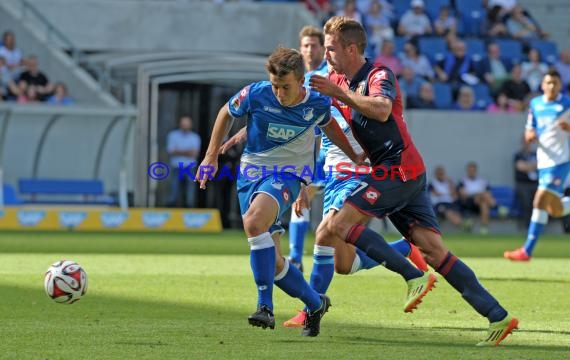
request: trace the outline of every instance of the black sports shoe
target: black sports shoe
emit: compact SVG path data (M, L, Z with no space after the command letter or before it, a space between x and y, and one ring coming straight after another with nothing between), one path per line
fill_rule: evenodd
M273 313L266 305L263 305L258 308L258 310L247 318L250 325L264 328L265 330L268 326L271 330L275 328L275 321Z
M327 295L321 294L320 297L322 301L321 307L317 310L313 312L308 311L307 315L302 332L302 336L306 336L315 337L319 334L320 330L320 323L321 319L328 310L331 305L330 299Z

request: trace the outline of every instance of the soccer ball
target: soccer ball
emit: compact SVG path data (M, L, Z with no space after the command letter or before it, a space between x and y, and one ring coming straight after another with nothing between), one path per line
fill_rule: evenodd
M73 261L67 260L62 260L54 263L49 267L45 274L44 281L44 287L47 295L57 303L67 304L71 304L80 299L86 293L87 287L87 277L86 273L80 265Z

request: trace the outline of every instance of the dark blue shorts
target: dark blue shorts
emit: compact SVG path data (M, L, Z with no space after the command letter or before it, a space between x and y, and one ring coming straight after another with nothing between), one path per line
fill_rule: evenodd
M388 216L391 221L401 234L406 237L409 237L409 232L412 226L417 225L434 231L440 233L439 225L432 206L427 188L425 174L417 176L417 179L404 182L398 178L378 180L368 174L345 201L349 203L363 213L374 217L381 218Z

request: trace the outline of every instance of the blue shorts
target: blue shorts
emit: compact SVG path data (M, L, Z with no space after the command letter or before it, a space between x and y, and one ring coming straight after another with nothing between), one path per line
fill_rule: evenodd
M253 181L249 180L244 177L239 177L237 181L237 192L242 217L247 211L255 196L260 193L265 193L275 200L279 208L276 218L274 219L275 225L278 225L278 221L281 217L290 207L297 197L301 187L301 181L289 175L285 175L285 180L281 174L272 174L264 178ZM276 230L275 226L271 226L272 232Z
M341 173L333 173L329 180L326 181L324 192L323 217L332 209L339 210L342 206L347 198L354 190L360 182L360 179L353 177L346 179L339 179L338 176ZM342 177L346 177L346 174L342 174Z
M543 189L562 197L564 193L564 186L568 177L570 173L570 162L551 167L538 170L539 180L538 189Z
M373 217L382 218L387 216L402 235L409 238L411 226L418 225L436 232L440 233L439 225L433 209L427 188L425 174L418 175L417 179L404 182L398 178L378 180L378 174L375 179L370 173L360 182L346 201L363 213Z

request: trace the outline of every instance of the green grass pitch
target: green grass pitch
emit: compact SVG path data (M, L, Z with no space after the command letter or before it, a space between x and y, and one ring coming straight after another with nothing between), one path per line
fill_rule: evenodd
M402 309L406 286L400 277L382 268L361 272L353 276L335 276L329 292L333 306L323 320L320 337L302 338L299 329L286 329L279 325L301 307L300 302L275 290L275 311L278 325L274 331L250 327L245 319L255 308L256 292L249 266L247 242L241 232L233 231L214 235L182 234L147 234L1 233L0 239L0 359L97 359L450 359L568 359L570 355L570 238L566 236L550 236L542 238L532 262L524 264L509 262L501 258L502 252L520 245L521 236L450 236L445 240L450 248L475 270L482 282L520 321L520 328L498 348L478 348L473 345L485 335L487 321L474 312L441 277L437 287L413 314L405 314ZM44 294L43 274L51 263L62 258L75 260L85 268L89 278L88 292L82 300L72 305L55 304ZM309 239L305 253L310 254L313 242ZM311 256L303 259L310 271Z

